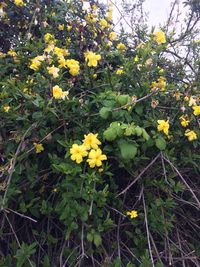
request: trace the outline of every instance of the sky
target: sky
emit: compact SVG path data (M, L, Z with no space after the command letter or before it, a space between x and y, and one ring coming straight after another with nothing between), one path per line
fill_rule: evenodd
M148 24L150 29L153 25L154 26L159 29L159 25L163 25L166 22L171 10L171 3L175 2L173 1L175 0L146 0L144 3L144 10L148 15ZM183 0L179 0L180 6L180 10L183 14L181 17L182 19L186 11L183 7ZM119 18L120 17L119 12L115 7L114 9L114 22L117 22L117 18ZM123 0L112 0L121 10L120 5L120 4L122 1ZM111 1L109 0L99 0L107 4ZM123 1L125 2L127 1L125 0Z

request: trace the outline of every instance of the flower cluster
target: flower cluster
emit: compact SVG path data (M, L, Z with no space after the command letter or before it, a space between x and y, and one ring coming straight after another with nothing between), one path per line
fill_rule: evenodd
M80 69L79 62L76 60L72 59L68 59L67 61L66 59L66 65L69 69L69 73L73 76L75 76L79 74Z
M165 77L162 76L158 78L157 81L152 82L151 86L151 90L153 91L158 90L158 89L162 91L166 90L166 81Z
M70 149L71 158L74 162L75 160L77 164L79 164L84 161L83 160L84 157L88 156L87 163L89 164L90 168L99 167L103 166L102 165L102 161L107 160L107 159L106 155L102 154L102 150L98 146L102 144L101 143L98 138L97 139L98 134L89 133L88 135L84 135L84 139L81 141L83 142L81 145L75 144L74 143Z
M30 68L34 70L38 70L43 60L44 61L45 60L45 56L38 56L32 59L31 60Z

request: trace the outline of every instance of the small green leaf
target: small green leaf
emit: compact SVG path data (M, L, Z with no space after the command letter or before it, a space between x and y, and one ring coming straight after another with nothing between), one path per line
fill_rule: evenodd
M111 109L107 107L102 107L99 112L99 113L101 117L101 118L106 119L107 119L110 113Z
M119 97L118 95L116 99L117 101L121 106L126 105L129 101L130 103L130 96L128 95L119 95Z
M142 135L145 140L148 141L150 137L148 133L147 133L145 129L142 129Z
M156 142L156 147L161 150L165 150L166 146L166 142L164 138L162 137L158 137L155 142Z
M99 247L101 245L102 241L102 240L101 236L97 233L95 233L94 236L94 245L95 243L96 247Z
M143 129L138 126L135 128L135 131L137 136L141 136L143 133Z
M93 242L94 237L92 233L88 233L87 235L87 239L89 242Z
M119 146L121 155L124 160L129 160L134 159L137 153L137 148L135 144L129 141L128 141L121 139L120 141L119 139L118 146Z
M104 138L108 141L112 141L116 139L117 137L117 133L115 129L110 127L111 128L106 129L103 134Z

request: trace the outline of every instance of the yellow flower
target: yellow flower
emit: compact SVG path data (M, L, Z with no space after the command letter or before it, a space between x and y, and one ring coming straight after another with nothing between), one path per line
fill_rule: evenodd
M44 36L44 41L47 43L54 40L54 35L50 34L51 33L46 33Z
M108 27L108 23L105 19L101 19L99 23L103 29L107 27Z
M200 106L193 106L192 109L194 110L193 113L196 117L197 116L200 115Z
M58 61L59 65L57 66L60 68L65 68L66 66L66 61L64 57L60 57Z
M67 98L67 97L69 93L68 91L62 91L62 88L61 88L57 85L53 87L53 97L56 99L63 99Z
M96 16L92 14L88 14L85 18L87 22L93 23L97 21Z
M67 28L68 31L71 31L72 27L73 26L68 25Z
M124 72L125 71L121 68L120 68L116 70L116 74L118 75L122 75Z
M151 87L152 92L153 90L160 89L162 91L166 90L166 81L165 77L161 76L162 77L159 77L157 81L152 82Z
M34 148L35 146L36 153L40 153L45 150L44 149L44 148L42 144L38 143L34 143Z
M112 4L110 4L108 12L106 16L107 20L112 21L113 15L113 8Z
M73 76L75 76L79 74L80 69L79 62L76 60L72 59L68 59L67 61L66 59L66 65L69 69L69 73Z
M45 48L44 52L49 53L53 51L55 46L53 45L55 44L47 44L49 45Z
M138 62L139 60L139 58L137 54L133 59L134 62Z
M92 78L93 77L95 80L97 78L97 74L93 74Z
M83 144L85 145L87 149L98 149L98 145L102 144L101 143L98 139L98 137L97 139L98 134L89 133L88 135L84 135L84 137Z
M183 127L187 127L188 126L190 121L186 116L182 115L179 119L181 120L181 124Z
M42 61L44 61L45 57L46 56L38 56L32 59L31 60L30 68L34 70L38 70L40 66Z
M133 211L129 211L126 213L128 217L129 215L131 219L138 217L138 214L136 210L131 210Z
M121 51L126 50L126 46L122 43L120 42L117 46L118 51L119 50L123 50Z
M184 101L188 102L189 101L189 97L187 96L185 96L184 99Z
M164 133L164 134L168 135L169 127L169 123L167 119L167 121L163 120L157 120L158 125L157 126L157 130L159 131L163 131Z
M58 71L59 73L59 68L58 68L53 65L52 67L47 67L48 73L50 74L55 78L59 77Z
M16 57L17 55L17 54L14 50L10 50L6 53L9 55L13 57Z
M61 30L59 31L64 30L64 24L60 24L59 26L58 24L58 30Z
M3 111L7 113L8 113L9 109L10 111L10 106L6 104L6 105L3 106Z
M189 100L189 104L187 105L191 106L196 105L196 97L192 96L191 96Z
M161 31L156 31L153 33L154 39L153 37L154 41L156 41L158 45L161 44L167 43L166 42L166 40L164 32L160 30Z
M109 35L109 39L112 41L116 40L117 38L117 34L115 32L111 32Z
M85 146L83 145L81 145L73 144L71 148L70 149L71 158L74 162L75 160L77 164L79 164L83 161L83 157L87 156L88 154L88 153Z
M95 166L99 167L102 166L102 162L103 160L107 160L107 156L103 154L102 153L101 149L98 148L97 150L92 149L89 153L87 161L90 167L90 168L94 168Z
M69 51L66 49L55 47L54 50L54 52L59 58L64 56L68 56L69 55Z
M0 52L0 58L2 58L6 57L6 54L2 52Z
M192 141L197 139L197 134L193 131L189 129L186 130L184 135L188 138L189 141Z
M17 6L21 6L21 8L24 4L23 0L14 0L14 4Z
M98 63L99 60L101 60L101 55L95 53L91 51L88 51L84 53L85 58L85 62L86 61L88 66L90 67L94 66L92 67L96 67Z
M177 93L176 91L173 95L173 97L175 97L177 101L179 101L182 94L181 93L177 91Z
M158 87L159 88L163 91L166 89L166 81L165 77L161 76L162 77L159 77L157 81Z

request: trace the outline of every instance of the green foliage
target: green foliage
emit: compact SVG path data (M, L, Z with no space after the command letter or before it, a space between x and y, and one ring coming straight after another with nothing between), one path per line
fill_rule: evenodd
M183 262L176 260L184 258L185 265L189 267L192 263L188 256L192 252L192 259L200 257L199 247L198 214L199 205L198 194L200 168L199 161L200 132L199 127L200 112L199 83L199 42L196 38L195 25L178 38L171 28L167 26L153 34L142 22L133 17L134 36L123 31L118 35L114 32L112 18L112 8L95 1L89 1L86 11L84 1L26 1L17 0L0 3L1 19L0 83L0 195L1 218L0 245L2 249L0 261L0 267L17 266L40 266L45 267L60 266L147 267L152 265L152 256L156 267L168 266L172 256L176 258L174 266L179 266ZM186 59L176 55L176 46L189 47ZM133 8L124 7L127 13L142 8L142 1L135 1ZM196 20L198 5L190 1L191 8L196 10L191 16L191 21Z

